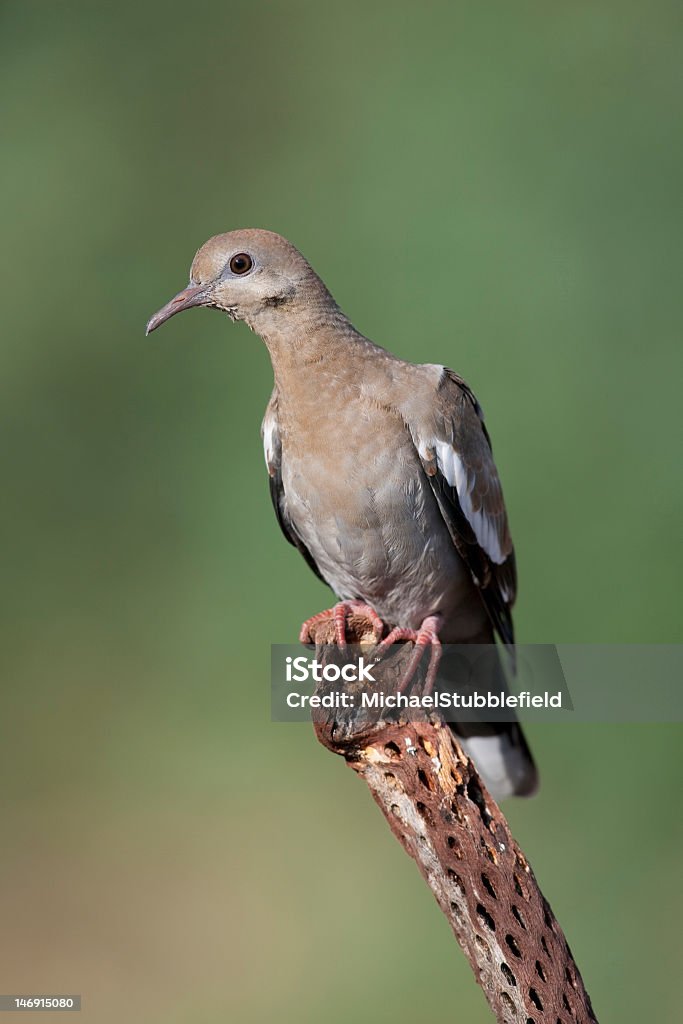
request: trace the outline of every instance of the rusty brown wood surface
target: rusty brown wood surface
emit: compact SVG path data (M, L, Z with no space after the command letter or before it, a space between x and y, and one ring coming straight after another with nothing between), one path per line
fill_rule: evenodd
M360 720L353 712L319 709L313 714L317 737L329 749L342 757L367 785L396 837L415 862L448 920L497 1021L512 1024L592 1024L597 1021L581 977L563 933L504 817L450 728L435 718L419 721ZM394 687L412 647L407 644L373 670L380 686ZM324 622L316 633L318 656L327 661L344 657L331 642L329 625ZM351 619L352 641L367 638L367 623Z

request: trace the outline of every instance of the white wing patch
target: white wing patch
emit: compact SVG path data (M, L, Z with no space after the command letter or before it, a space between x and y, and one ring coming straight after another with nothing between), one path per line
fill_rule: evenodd
M480 546L494 563L501 564L506 561L506 554L502 552L495 522L481 510L474 511L471 498L471 487L464 464L450 443L434 439L429 446L436 454L437 467L452 488L456 489L463 513L470 524Z
M262 431L265 459L269 472L272 476L272 469L275 459L275 453L277 422L275 416L268 410L262 424Z

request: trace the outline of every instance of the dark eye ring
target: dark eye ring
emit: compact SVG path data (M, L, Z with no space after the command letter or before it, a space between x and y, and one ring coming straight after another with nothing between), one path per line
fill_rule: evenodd
M239 275L243 275L249 272L253 265L252 258L246 253L236 253L230 260L229 266L232 273Z

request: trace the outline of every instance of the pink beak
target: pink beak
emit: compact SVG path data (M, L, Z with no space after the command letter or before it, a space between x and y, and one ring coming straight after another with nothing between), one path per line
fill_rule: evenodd
M212 304L209 289L203 285L191 285L178 294L151 317L146 326L146 336L177 313L195 306L207 306Z

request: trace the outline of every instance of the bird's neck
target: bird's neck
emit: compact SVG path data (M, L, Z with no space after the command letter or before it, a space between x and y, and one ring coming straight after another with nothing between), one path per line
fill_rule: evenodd
M269 351L276 383L281 387L294 376L315 376L318 371L329 368L340 360L348 361L348 348L364 340L339 308L328 303L317 308L308 303L305 310L278 307L262 310L249 326L260 335Z

